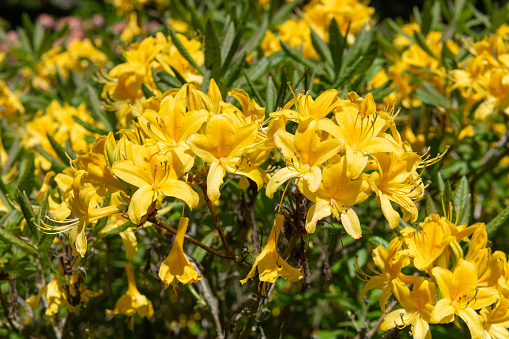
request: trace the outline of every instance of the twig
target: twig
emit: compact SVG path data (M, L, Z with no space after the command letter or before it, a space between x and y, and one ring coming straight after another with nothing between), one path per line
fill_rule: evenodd
M192 236L185 235L185 239L190 242L202 248L208 252L222 258L228 259L232 259L231 257L224 253L218 251L210 247L191 237ZM162 221L161 219L154 217L153 219L149 221L158 226L176 235L177 234L177 230L171 227Z
M0 289L0 299L2 306L4 310L4 314L7 319L8 322L11 327L12 332L13 331L17 330L17 329L13 323L9 313L9 309L10 309L4 296L2 291Z
M234 252L230 247L227 241L222 228L218 217L216 213L213 205L207 194L207 187L205 183L202 183L200 186L202 190L204 198L205 201L213 218L216 228L217 229L222 242L225 249L225 251L228 257L236 257L235 253Z
M369 330L365 336L365 338L369 339L370 338L375 334L383 318L396 306L398 302L395 300L386 308L386 312L381 316L380 317L374 327L373 327Z
M256 221L255 211L255 207L256 199L258 192L256 188L256 183L250 180L250 184L248 196L249 215L252 226L252 233L251 238L253 245L253 253L259 253L261 249L261 243L260 239L258 235L258 229Z

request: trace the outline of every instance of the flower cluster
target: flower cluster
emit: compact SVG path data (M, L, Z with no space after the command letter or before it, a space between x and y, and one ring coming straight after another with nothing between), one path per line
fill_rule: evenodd
M282 25L277 26L277 35L267 29L261 46L266 56L281 50L280 40L288 44L292 47L302 50L302 55L307 58L317 58L318 55L313 46L311 39L311 30L314 30L324 41L328 41L329 27L331 20L335 20L342 34L346 35L347 40L351 43L355 40L355 36L360 32L363 26L369 26L372 22L372 17L374 9L361 1L353 0L336 0L332 1L318 0L314 0L305 6L299 16L296 18L287 19Z
M366 292L375 288L383 291L379 298L380 309L385 312L387 302L392 294L403 308L392 311L383 318L380 328L383 332L395 327L401 329L409 325L414 338L431 338L429 324L441 324L454 322L459 326L458 318L462 319L468 327L472 338L501 338L509 335L509 321L507 274L509 267L505 253L499 251L491 252L488 242L485 224L457 225L447 218L436 215L429 215L417 228L409 227L401 229L401 235L391 241L388 248L380 244L373 252L373 259L376 267L369 266L375 275L371 276L361 271L359 276L367 282L360 294L360 298L364 298ZM468 243L468 250L464 253L465 247Z

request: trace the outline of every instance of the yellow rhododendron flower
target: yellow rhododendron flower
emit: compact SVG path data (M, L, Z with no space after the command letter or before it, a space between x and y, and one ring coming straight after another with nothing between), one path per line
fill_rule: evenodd
M432 270L432 276L436 281L441 293L442 298L437 303L431 314L431 321L435 323L440 322L449 322L453 320L455 315L463 319L467 325L473 339L481 339L484 332L481 320L479 314L474 311L491 305L499 299L499 292L495 288L489 287L477 287L477 271L474 264L461 259L460 261L452 272L442 267L434 267Z
M289 265L277 252L276 244L284 222L284 215L278 213L275 218L275 223L270 234L266 245L259 255L256 258L252 268L246 277L246 278L240 281L243 284L253 277L257 270L260 283L266 284L275 282L278 276L281 276L290 281L295 282L303 278L303 275L300 270Z
M197 207L199 200L199 196L187 183L177 179L183 175L182 168L169 154L163 156L159 153L159 149L157 145L132 145L133 160L123 160L115 162L111 169L112 173L126 182L138 188L131 197L128 212L130 220L138 225L143 221L143 217L146 215L151 204L158 199L161 195L174 197L183 200L191 208Z
M63 222L53 221L62 224L61 226L51 226L43 222L40 227L43 231L51 233L54 232L62 232L70 230L69 236L70 242L73 247L73 253L75 249L83 258L87 250L87 240L85 235L85 231L88 224L99 219L115 214L125 212L125 205L108 206L99 208L91 208L90 203L92 197L96 194L96 190L90 183L82 182L87 174L84 170L76 172L71 186L63 197L72 213L74 215L74 219L67 220Z
M53 316L57 314L60 307L64 305L66 306L69 312L74 313L78 305L73 303L77 302L79 303L88 302L90 297L95 297L101 294L102 290L96 292L89 290L85 284L79 280L83 279L81 272L73 273L68 283L56 277L55 277L46 285L40 290L38 294L26 300L27 303L32 309L38 306L41 298L44 294L48 307L45 312L46 315ZM58 271L62 274L63 270L60 265ZM80 296L78 300L76 300L76 296Z
M25 114L25 109L18 97L14 93L10 91L6 84L0 79L0 116L7 118L13 118L15 114Z
M187 142L194 153L210 165L210 168L207 175L207 194L211 201L215 201L219 199L220 195L220 187L227 172L245 176L256 182L259 189L263 185L263 179L260 170L249 162L243 160L242 156L245 152L245 148L252 145L257 135L259 125L255 122L236 128L235 118L228 114L216 114L211 117L206 126L205 130L205 134L192 134L187 138Z
M338 160L330 160L328 165L322 171L322 182L318 190L313 193L300 180L298 186L302 193L310 200L315 203L308 211L306 221L306 230L310 233L314 232L318 221L330 215L334 215L337 220L341 219L343 225L348 234L357 240L363 235L357 213L350 207L367 199L371 193L368 182L363 177L353 180L349 179L346 175L346 164L343 156Z
M122 297L118 299L113 310L106 310L106 314L112 316L112 315L123 314L128 316L129 326L130 331L134 331L134 322L136 313L141 317L147 317L149 320L154 314L153 303L137 290L132 264L126 264L125 269L128 281L128 288L126 293Z
M436 288L434 283L419 276L414 284L412 291L401 281L396 282L394 289L394 293L397 299L403 308L392 311L384 317L380 325L380 330L385 331L395 327L402 328L411 325L411 332L414 339L431 339L431 334L429 329L430 317L436 297Z
M188 224L189 219L182 216L179 220L178 230L170 253L161 265L159 272L159 276L165 285L165 289L172 283L175 291L179 282L185 284L194 283L201 279L201 278L187 258L183 251L183 243Z
M192 167L194 163L194 155L190 148L186 142L188 136L198 132L201 127L209 117L209 113L205 110L191 111L185 112L185 101L177 101L173 96L167 96L161 101L159 111L148 109L139 117L137 126L143 134L152 142L156 142L163 154L170 152L173 156L178 158L183 165L185 172L189 171Z
M298 129L294 135L281 128L274 135L274 141L278 148L281 148L281 155L287 166L279 170L272 176L266 187L266 195L271 198L278 187L289 179L297 177L305 180L311 192L316 192L320 185L322 178L322 173L321 168L322 164L340 151L343 146L343 140L338 138L329 139L322 141L316 127L318 125L313 121L304 124L300 124Z

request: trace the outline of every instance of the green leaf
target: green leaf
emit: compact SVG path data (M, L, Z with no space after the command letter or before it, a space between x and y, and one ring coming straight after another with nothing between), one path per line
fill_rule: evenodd
M5 184L1 176L0 177L0 199L7 208L10 211L14 210L14 205L13 207L12 203L9 198L13 195Z
M245 55L243 55L240 59L236 61L230 69L226 72L225 77L226 84L228 88L232 85L235 80L239 78L241 71L244 67L245 61Z
M186 84L187 82L185 78L179 73L177 69L176 69L172 66L170 65L171 70L174 72L175 76L182 84Z
M434 214L439 214L439 210L435 202L431 196L427 194L426 199L426 213L427 215Z
M193 251L193 258L195 258L197 262L201 262L208 252L202 248L198 246L196 246ZM215 233L214 232L210 232L202 239L202 243L206 245L207 246L211 246L213 241L215 237Z
M142 91L146 99L148 99L154 96L153 92L143 83L142 84Z
M469 198L470 196L470 190L468 180L465 176L463 176L460 181L457 185L456 187L453 195L454 209L461 208Z
M201 67L197 65L197 64L186 49L182 43L178 38L174 30L169 26L167 26L169 34L171 38L173 43L181 55L196 69L203 75L204 73Z
M54 157L46 151L41 147L41 146L37 145L35 147L40 154L49 161L51 162L53 167L56 172L61 172L67 167L62 162Z
M427 105L434 106L440 106L446 108L450 108L451 106L447 100L447 98L440 94L430 83L424 82L423 85L424 88L417 88L416 93L417 98Z
M89 131L95 133L103 135L108 135L109 133L109 131L105 130L95 126L89 124L83 121L79 118L76 116L72 116L73 120L82 126Z
M205 48L205 67L211 71L211 77L217 81L220 75L219 73L221 65L221 56L220 45L218 37L212 21L213 20L209 19L206 25Z
M340 72L342 61L343 52L345 47L345 40L340 32L339 27L335 19L333 18L330 23L329 30L329 48L333 62L335 75L338 76Z
M65 164L69 162L69 157L68 157L65 149L57 143L55 139L48 133L47 132L47 137L52 147L60 160Z
M449 207L452 206L453 202L453 197L452 188L449 180L447 180L445 184L445 188L444 192L443 201L446 211L449 211ZM454 214L454 209L453 212Z
M323 75L325 75L324 74L323 70L317 68L317 65L313 62L308 59L305 58L298 52L285 42L281 40L280 39L280 43L282 48L287 54L289 56L296 61L313 70L316 70L318 74Z
M280 9L271 16L270 23L271 25L280 23L287 19L289 15L302 1L303 0L295 0L297 1L288 2L283 5Z
M36 242L38 242L40 237L39 236L39 232L37 226L34 222L35 218L35 215L31 205L24 191L23 193L17 188L15 194L15 199L19 205L27 223L29 229L33 237L35 238Z
M273 82L272 77L269 76L267 84L266 93L266 109L272 112L275 110L276 98L276 89Z
M227 57L232 47L235 37L235 26L233 22L231 22L223 38L221 49L221 64L224 65Z
M414 37L416 42L419 46L422 49L428 54L432 57L437 60L439 60L437 56L435 55L427 44L426 40L422 33L416 30L412 33L414 33Z
M246 71L244 69L244 75L247 82L253 94L258 102L262 107L266 107L265 102L265 101L258 91L254 86L249 77Z
M258 48L262 41L264 37L269 24L268 22L269 22L268 16L265 16L260 27L259 27L257 31L246 43L237 54L240 55L244 52L247 56L248 55L253 51Z
M274 108L276 109L279 107L283 107L287 88L288 85L286 79L286 72L284 68L282 72L282 75L280 85L276 101Z
M415 42L415 41L414 37L410 35L403 31L399 25L390 18L388 18L385 22L389 29L398 34L404 36L410 40L410 41Z
M99 240L100 240L106 237L116 235L124 231L128 228L131 227L136 226L137 225L131 222L132 221L128 221L118 227L108 232L103 234L96 239Z
M5 219L3 220L2 224L6 225L5 226L5 231L11 233L15 228L19 226L21 221L23 218L23 214L19 211L15 209L12 209L9 214L7 214Z
M312 44L314 48L323 60L332 66L334 66L334 63L332 57L331 52L328 46L318 35L310 26L311 34L311 38Z
M30 193L33 189L35 168L34 159L34 154L30 153L27 158L25 158L23 171L20 176L17 182L18 188L22 191L27 191Z
M486 225L486 229L487 233L489 236L495 233L499 227L505 223L505 222L509 217L509 206L508 206L499 214L492 220Z
M17 237L6 231L1 227L0 228L0 238L7 242L18 246L30 252L35 255L39 254L37 250L33 246Z
M159 71L157 74L157 75L163 83L164 83L174 88L179 88L185 83L183 83L176 78L174 77L170 74L164 71Z
M94 113L99 120L104 123L105 127L108 132L114 130L114 127L112 123L108 117L107 117L106 113L102 108L99 100L97 91L89 84L86 85L86 86L90 101L91 105L91 112Z
M389 248L389 242L385 239L381 237L377 236L374 236L369 238L370 243L372 243L375 248L381 245L385 248Z
M439 194L441 198L443 198L445 190L445 184L442 177L440 171L437 176L438 178L438 184Z

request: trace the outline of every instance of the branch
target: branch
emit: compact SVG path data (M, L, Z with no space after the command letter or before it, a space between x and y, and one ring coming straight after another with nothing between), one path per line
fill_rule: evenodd
M185 237L186 240L202 248L208 252L215 255L225 259L232 259L231 257L210 247L206 245L186 234ZM155 225L168 231L176 235L177 234L177 230L171 227L155 216L152 220L148 220L151 222Z
M223 231L218 217L216 213L213 205L212 202L208 196L207 191L207 187L205 183L202 183L200 186L202 190L204 198L205 201L209 209L214 221L216 228L217 229L225 250L228 257L236 257L235 253L234 252L230 247L227 241Z

